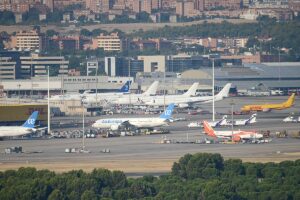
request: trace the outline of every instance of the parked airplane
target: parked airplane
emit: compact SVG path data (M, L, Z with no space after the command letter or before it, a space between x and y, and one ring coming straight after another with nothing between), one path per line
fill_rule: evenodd
M149 99L156 99L164 96L160 96L150 97L154 95L140 95L134 94L132 95L125 95L121 98L117 99L113 102L114 104L127 105L131 104L140 105L144 105L145 103L146 102L151 100ZM181 95L167 95L169 99L170 98L172 100L180 98L187 98L196 94L196 91L198 87L199 83L194 83L189 90L185 93ZM174 102L170 101L169 103L162 105L167 105ZM158 87L159 82L157 81L156 82ZM147 103L146 105L148 105ZM157 87L156 88L157 90Z
M51 96L50 100L81 100L84 98L88 98L92 101L91 99L93 99L97 97L99 98L105 96L121 95L125 93L128 93L130 88L131 81L127 81L121 88L120 90L116 92L102 93L92 93L90 90L86 91L82 94L79 93L71 94L57 95Z
M208 135L212 137L219 138L227 139L231 139L234 141L238 141L250 139L259 139L263 138L263 135L254 131L244 131L240 130L236 131L216 131L209 125L207 121L203 121L204 132Z
M126 125L126 124L134 126L137 128L151 128L163 126L168 125L169 122L174 108L174 104L170 104L164 112L158 117L138 118L119 118L101 119L96 121L92 126L92 127L102 129L118 130L120 127Z
M20 136L29 134L33 133L37 131L38 130L33 127L35 127L35 123L38 116L38 111L34 111L24 124L21 126L1 126L0 129L0 137L7 137Z
M284 117L283 122L291 122L296 123L300 122L300 116L296 118L297 117L291 116L289 116L285 118Z
M92 104L99 103L104 104L110 101L110 100L120 98L122 95L127 94L131 91L130 90L131 81L127 81L122 87L119 91L115 92L100 93L96 93L85 95L82 99L83 104L87 107L92 106Z
M207 121L208 124L212 127L217 127L224 126L228 125L227 119L227 115L224 115L222 119L221 120L213 121ZM192 122L188 124L189 129L190 128L203 127L203 124L200 122Z
M203 96L189 97L181 95L176 95L176 97L173 96L175 95L166 95L165 97L163 96L157 96L149 101L146 101L145 104L151 106L163 106L172 102L178 107L183 108L191 107L193 104L202 103L208 103L212 102L213 98L212 96ZM214 100L216 101L219 101L228 96L231 85L231 83L229 83L224 86L224 88L215 96Z
M235 120L233 123L234 126L244 126L252 124L257 122L256 119L257 115L255 112L254 115L253 113L249 119L247 119ZM230 123L229 125L231 125Z
M265 112L273 110L281 110L289 108L294 104L295 98L295 93L293 93L288 99L288 100L282 103L276 104L264 104L250 105L246 105L241 108L242 111L244 112L257 111L261 111Z

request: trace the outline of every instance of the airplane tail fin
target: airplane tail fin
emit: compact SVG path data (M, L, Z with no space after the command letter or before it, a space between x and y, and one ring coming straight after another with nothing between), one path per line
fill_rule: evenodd
M158 87L159 81L154 81L150 86L143 94L145 96L151 96L156 95L156 92Z
M246 124L251 124L256 122L256 119L257 115L255 112L246 122Z
M222 119L216 124L216 127L223 125L226 125L227 119L227 115L224 115Z
M38 115L38 111L34 111L24 124L23 123L22 127L29 128L33 128L35 127L35 123L37 119Z
M207 121L203 121L203 124L204 132L208 135L212 137L216 137L215 132L212 127L211 127Z
M193 84L189 89L188 91L183 94L183 95L188 97L193 96L197 95L196 94L197 88L198 90L199 82L196 82L194 83Z
M169 104L169 105L166 109L160 116L159 118L166 119L170 119L172 115L174 108L175 104L173 103L171 104Z
M289 108L290 107L294 104L295 98L295 93L293 93L288 99L287 101L283 103L283 105L285 108Z
M229 96L229 91L231 87L232 84L231 83L227 83L219 93L215 96L215 100L222 100L224 98Z
M131 81L127 81L122 87L120 90L120 92L124 93L128 93L130 89Z

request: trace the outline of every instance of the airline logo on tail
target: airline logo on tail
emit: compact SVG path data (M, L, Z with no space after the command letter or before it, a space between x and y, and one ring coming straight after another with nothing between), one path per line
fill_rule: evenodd
M172 115L174 108L175 104L173 103L171 104L167 107L167 108L160 116L160 118L165 119L170 119Z
M131 83L131 81L127 81L120 90L120 92L125 93L129 92L130 87Z
M207 121L203 121L203 125L204 131L207 135L214 137L216 137L216 136L213 129L212 128L208 123Z
M24 124L23 123L22 127L29 128L33 128L35 127L35 123L37 119L38 115L38 111L34 111Z

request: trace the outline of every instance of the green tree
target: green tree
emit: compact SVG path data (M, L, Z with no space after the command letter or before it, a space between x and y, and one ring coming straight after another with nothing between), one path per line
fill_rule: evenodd
M15 24L15 17L13 12L9 11L5 11L7 10L3 11L0 11L0 24L3 25L11 25Z
M54 189L48 197L48 200L63 200L64 198L63 194L59 191L61 190L56 189L55 190Z
M56 36L54 35L59 35L59 33L54 30L50 29L46 31L46 36L51 37Z
M223 159L220 154L219 154L197 153L199 154L191 155L186 155L182 158L180 159L178 164L174 164L172 170L173 175L178 175L184 178L190 179L199 178L208 178L215 177L219 176L221 171L222 171L224 166Z
M46 22L51 23L60 23L62 21L63 17L63 11L55 9L53 12L47 13L47 17Z
M80 34L81 35L89 37L93 35L92 34L88 29L81 29Z
M82 15L78 17L78 21L81 23L85 23L87 19L87 17L83 15Z
M92 36L95 37L99 36L101 33L106 34L108 34L108 32L104 30L99 29L95 29L93 30L92 31Z
M31 8L29 11L24 13L23 16L23 22L26 24L38 24L39 22L39 11L35 8Z
M98 198L94 191L90 190L88 190L84 191L84 192L81 196L81 200L97 200Z
M136 16L136 20L139 22L151 22L151 20L149 16L150 16L147 12L143 11L144 12L137 13Z

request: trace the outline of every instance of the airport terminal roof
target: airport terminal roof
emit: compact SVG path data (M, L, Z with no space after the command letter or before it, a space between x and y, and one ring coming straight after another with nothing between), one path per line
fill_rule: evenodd
M211 75L205 71L201 70L188 70L186 71L181 74L181 78L186 79L211 79Z
M229 67L215 68L215 72L216 82L217 85L222 85L228 83L226 82L231 82L239 88L248 89L258 84L258 83L262 83L269 87L274 88L291 88L300 87L300 63L296 62L290 63L283 62L281 63L273 63L251 64L246 64L243 66L236 67L236 66ZM212 68L203 68L202 70L212 75Z

